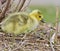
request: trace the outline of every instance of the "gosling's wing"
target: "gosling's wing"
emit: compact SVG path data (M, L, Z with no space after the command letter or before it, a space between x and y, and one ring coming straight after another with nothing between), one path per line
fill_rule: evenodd
M19 23L20 25L24 25L28 23L27 22L29 18L28 14L24 13L20 13L19 18Z
M19 12L17 13L13 13L8 15L2 22L2 24L8 24L10 22L17 22L18 24L18 21L20 25L23 25L27 23L28 17L29 17L27 13L23 12Z
M19 28L27 24L28 16L27 14L20 12L18 13L14 13L7 16L3 21L1 26L2 30L8 33L14 33L16 29L21 30ZM18 33L20 33L19 31Z

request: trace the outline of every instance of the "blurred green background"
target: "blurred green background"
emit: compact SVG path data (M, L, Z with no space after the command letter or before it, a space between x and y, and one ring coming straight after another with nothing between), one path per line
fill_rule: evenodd
M60 4L59 3L57 4L56 1L52 1L52 0L49 2L49 1L45 3L45 1L43 4L43 1L39 0L36 1L32 0L29 7L31 10L37 9L41 10L42 13L46 22L48 23L52 23L55 24L56 20L56 5L58 6L59 10L59 22L60 20ZM48 0L46 0L46 1L47 1ZM57 0L57 1L58 1L59 0ZM34 3L33 4L33 2L34 2ZM40 2L40 3L39 4L39 2ZM51 4L50 5L50 3L51 3Z

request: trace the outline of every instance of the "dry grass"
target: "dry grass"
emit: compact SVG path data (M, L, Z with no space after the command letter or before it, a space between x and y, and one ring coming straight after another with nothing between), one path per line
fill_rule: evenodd
M46 25L45 23L44 25L40 26L42 25L38 26L38 28L34 31L33 31L28 34L25 35L27 36L23 39L22 39L24 36L24 34L21 34L17 36L16 35L14 40L16 41L13 41L13 35L9 34L4 34L3 36L3 33L0 33L0 50L3 51L3 50L6 51L52 51L50 44L50 38L53 34L55 31L55 30L54 29L56 28L52 27L54 26L51 27L54 28L53 30L52 28L51 30L51 28L50 24ZM58 43L54 43L54 47L56 51L59 51L60 49L59 50L60 46L59 47L60 42L59 41L60 39L58 39L59 45ZM58 36L58 38L59 38L59 37Z

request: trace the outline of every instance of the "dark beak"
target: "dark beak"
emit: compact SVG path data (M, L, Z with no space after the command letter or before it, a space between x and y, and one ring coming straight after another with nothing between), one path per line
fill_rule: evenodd
M45 23L44 19L42 19L41 22L44 23Z

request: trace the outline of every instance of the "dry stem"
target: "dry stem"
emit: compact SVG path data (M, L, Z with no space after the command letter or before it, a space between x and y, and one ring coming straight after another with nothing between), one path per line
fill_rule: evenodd
M56 8L56 31L55 40L57 43L57 39L58 29L59 25L58 27L59 19L59 15L58 17L59 13L58 6Z
M24 5L24 4L26 0L21 0L20 3L17 8L16 11L20 11Z
M4 9L0 15L0 23L1 21L4 17L6 12L7 11L11 0L7 0L7 1L6 5Z
M29 0L27 4L27 5L24 6L21 11L25 11L29 5L31 1L32 0Z

